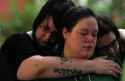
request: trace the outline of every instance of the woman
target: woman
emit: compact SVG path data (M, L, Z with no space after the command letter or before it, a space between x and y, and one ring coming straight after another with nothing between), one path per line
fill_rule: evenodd
M105 62L104 66L96 65L97 59L92 61L89 60L90 58L93 54L96 44L98 28L97 22L94 14L91 10L85 7L73 7L66 12L63 17L62 22L63 29L62 30L62 34L64 41L64 49L62 55L62 60L64 60L59 62L61 63L57 63L56 61L61 59L59 59L55 57L55 61L54 59L53 61L51 57L48 57L44 58L39 56L35 56L25 60L21 65L18 71L17 75L19 79L28 80L38 78L44 78L46 77L48 79L42 79L45 80L60 80L58 81L71 80L76 81L76 79L78 80L79 75L90 72L93 73L99 73L99 72L103 74L111 74L113 73L105 73L112 70L114 75L118 73L118 70L119 66L118 66L114 63L112 63L112 61L109 62L105 60L100 60L99 58L101 64L102 61ZM76 69L70 70L74 67L68 65L73 62L71 61L66 61L70 59L73 59L73 61L77 61L82 62L84 63L79 66L77 64L75 65L79 67L77 68L84 68L83 70L85 71L81 72L81 70L78 71L76 67ZM78 76L77 78L77 76L61 78L48 78L50 77L65 76L70 75L72 74L77 74ZM28 63L33 63L32 60L35 59L33 60L38 62L33 64L40 67L38 68L41 70L36 70L36 68ZM34 68L29 71L31 72L27 72L27 70L23 68L31 68L29 67L34 67ZM67 67L69 67L69 69L64 69L63 63L67 64ZM102 72L101 69L103 69L103 71L107 71L106 72ZM37 74L35 77L33 76L36 74ZM60 67L60 69L58 68L56 67ZM107 69L104 70L104 68L105 68ZM105 65L107 67L104 67ZM85 76L88 77L88 76L89 75ZM91 68L92 67L94 68ZM98 67L98 70L97 68Z
M110 18L109 18L105 16L97 16L98 23L99 27L98 39L96 49L94 55L94 57L98 57L103 56L107 59L109 59L117 63L121 66L122 64L122 60L121 56L122 58L122 53L121 48L122 48L120 44L120 35L117 27ZM121 75L117 74L113 76L101 75L97 75L93 74L95 75L90 75L97 81L101 81L99 80L104 81L119 81L120 76ZM110 71L111 73L113 72L111 71ZM116 76L118 77L113 77Z

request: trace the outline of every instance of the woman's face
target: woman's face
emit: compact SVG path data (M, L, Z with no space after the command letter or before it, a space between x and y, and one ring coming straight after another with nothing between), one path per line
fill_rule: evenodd
M53 18L51 17L49 17L45 19L39 26L36 31L36 34L35 34L38 42L43 45L46 45L49 41L50 37L52 33L52 32L56 31L55 26L53 22Z
M99 52L103 53L109 56L110 57L115 57L120 56L116 54L119 54L119 44L117 39L116 38L115 34L112 32L110 32L101 37L99 37L98 41L97 46L99 50Z
M76 58L87 59L91 57L94 51L96 44L97 37L98 27L96 19L93 17L86 17L81 19L77 22L77 24L73 27L72 31L69 31L65 28L64 27L63 33L65 41L64 56L68 58Z

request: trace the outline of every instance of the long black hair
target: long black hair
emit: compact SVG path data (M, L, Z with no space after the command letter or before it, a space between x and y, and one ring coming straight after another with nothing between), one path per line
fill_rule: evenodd
M45 20L47 16L51 16L53 18L55 26L58 31L59 27L61 27L60 24L61 19L64 12L69 8L73 6L75 6L73 2L70 0L48 0L46 3L41 9L38 15L35 19L32 26L32 30L33 34L32 35L35 40L36 38L35 37L35 33L37 28L39 24Z
M65 27L70 30L72 29L72 26L73 28L75 24L76 25L79 20L83 18L90 17L90 16L95 17L95 16L94 12L90 9L84 6L81 6L77 7L73 7L68 10L67 11L64 15L63 20L63 24L62 22L63 26L64 27Z
M118 41L119 47L119 53L117 57L118 58L115 58L110 54L99 52L100 50L104 50L105 48L109 48L107 46L104 48L104 47L100 49L99 50L98 43L97 41L97 45L95 51L95 55L94 53L95 56L93 57L99 56L103 56L104 55L109 56L106 58L110 58L108 59L113 58L111 59L120 63L121 57L121 52L120 39L120 33L119 33L117 25L113 22L111 18L107 16L96 16L98 23L98 28L99 30L98 35L98 39L102 37L106 34L110 33L110 32L114 33L115 37L116 35L116 40Z
M101 37L110 32L113 32L115 35L117 40L121 39L120 38L120 35L118 29L118 28L115 24L111 19L110 17L106 16L96 16L98 23L99 28L98 37Z

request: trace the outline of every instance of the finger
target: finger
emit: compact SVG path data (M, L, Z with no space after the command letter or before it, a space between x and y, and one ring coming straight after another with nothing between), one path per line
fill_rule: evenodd
M113 70L117 73L120 74L121 74L122 71L121 68L114 66Z
M114 66L111 66L109 69L109 73L116 77L117 77L121 74L121 70L120 70Z
M118 77L119 76L121 72L120 71L116 69L113 69L109 71L114 77Z
M111 75L115 77L118 77L118 74L114 71L110 70L109 73Z
M122 69L121 71L121 67L116 63L114 62L113 61L111 66L115 68L113 69L115 69L121 73Z
M121 74L121 70L120 66L116 63L110 60L106 62L108 70L108 73L116 77L120 74Z

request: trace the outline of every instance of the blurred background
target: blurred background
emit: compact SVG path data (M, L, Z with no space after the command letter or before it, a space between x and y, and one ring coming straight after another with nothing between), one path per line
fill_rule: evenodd
M7 37L13 33L17 32L26 31L30 30L32 27L32 23L34 19L39 12L40 8L44 5L47 0L0 0L0 45L2 44ZM96 14L106 15L112 18L112 19L119 27L120 28L125 28L125 0L73 0L76 5L83 5L87 6L93 10Z

